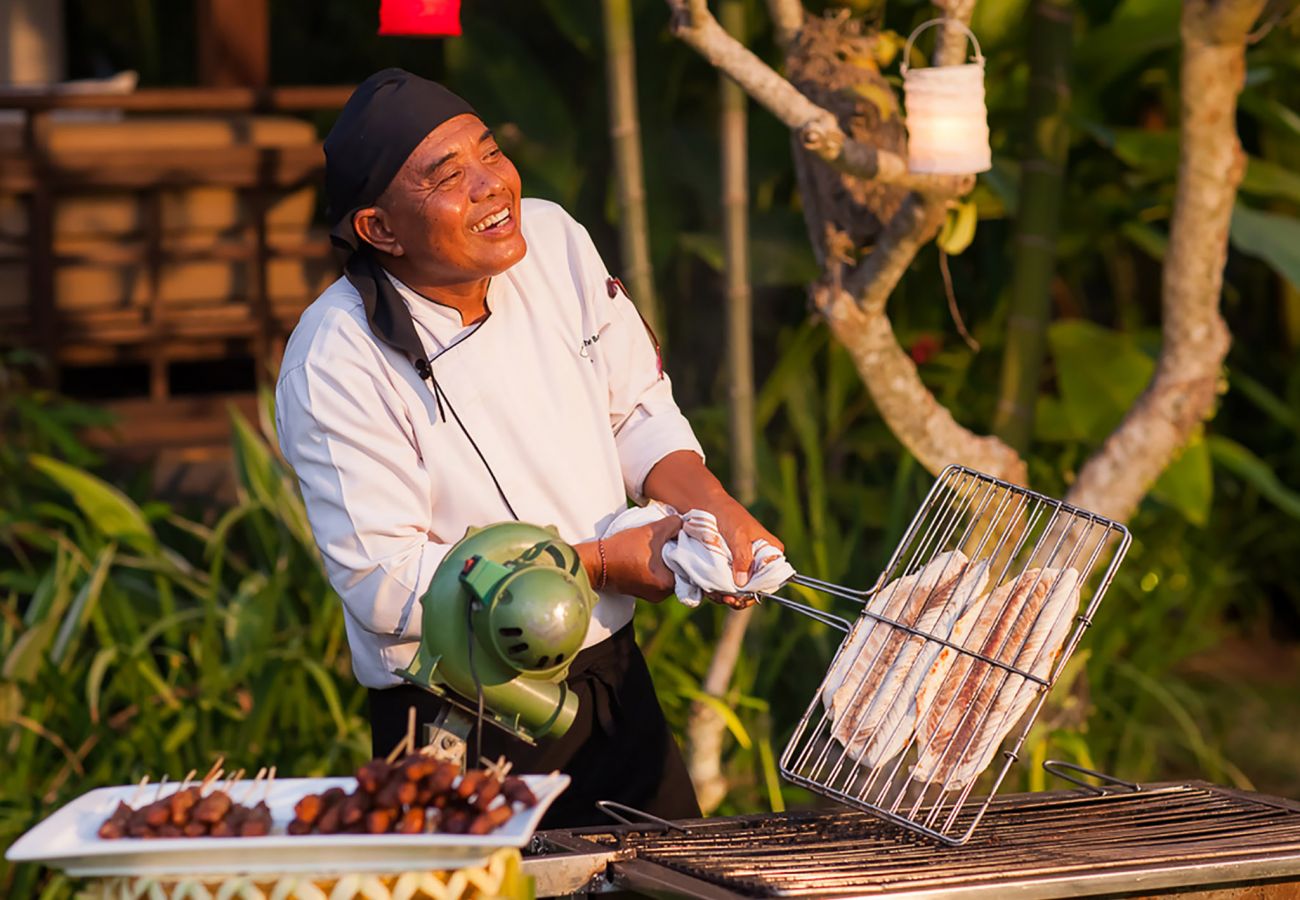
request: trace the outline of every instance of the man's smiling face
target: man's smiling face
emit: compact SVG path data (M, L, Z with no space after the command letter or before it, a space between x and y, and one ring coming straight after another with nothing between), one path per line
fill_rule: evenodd
M424 283L447 285L466 284L501 273L524 257L527 248L520 226L520 176L493 136L478 117L466 114L454 117L435 128L411 154L375 206L383 210L385 223L400 250L389 250L421 273Z

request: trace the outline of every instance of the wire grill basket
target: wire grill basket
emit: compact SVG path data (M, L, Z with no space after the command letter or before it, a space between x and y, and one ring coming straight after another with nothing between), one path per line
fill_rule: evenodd
M847 632L836 657L783 752L780 769L787 780L955 846L967 842L1008 771L1044 701L1085 631L1128 547L1131 537L1122 525L1054 499L964 467L950 465L937 479L874 587L863 592L799 575L791 583L863 605L855 624L781 596L763 596ZM967 803L978 784L988 788L984 797Z

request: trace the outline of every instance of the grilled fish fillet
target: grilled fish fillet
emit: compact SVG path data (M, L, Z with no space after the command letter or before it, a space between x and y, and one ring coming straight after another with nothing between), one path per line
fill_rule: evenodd
M851 685L860 682L867 668L871 666L891 628L864 614L856 622L824 682L822 696L824 707L836 718L835 698L847 679ZM943 575L955 573L967 565L968 558L959 551L952 551L936 557L918 572L897 579L887 584L873 596L866 606L867 611L897 621L903 621L900 616L909 598L914 595L928 596Z
M869 738L859 756L851 746L850 752L868 767L877 768L903 750L913 735L917 718L917 690L942 649L954 652L943 644L896 630L890 641L903 643L870 707L857 723L859 738ZM988 581L989 565L985 560L967 566L950 592L936 590L913 628L949 641L956 622L983 594ZM845 715L845 720L856 717Z
M1014 725L1036 693L1037 684L972 657L958 655L947 670L925 680L918 696L918 761L911 774L914 779L945 785L945 790L959 790L979 775L991 759L1007 730ZM983 604L966 613L972 620L954 625L954 632L966 632L965 647L1045 678L1059 653L1078 601L1078 572L1073 569L1028 569L1020 577L999 587Z
M832 696L832 735L858 760L869 754L873 768L899 751L912 734L912 721L905 722L907 705L921 672L903 694L908 671L926 640L889 625L876 623L849 671ZM965 556L952 556L933 568L938 574L932 588L925 569L911 591L904 592L906 579L901 580L898 591L904 601L893 619L925 633L937 633L946 636L972 596L980 591L987 579L983 565L971 567L964 563ZM895 698L903 700L896 708Z

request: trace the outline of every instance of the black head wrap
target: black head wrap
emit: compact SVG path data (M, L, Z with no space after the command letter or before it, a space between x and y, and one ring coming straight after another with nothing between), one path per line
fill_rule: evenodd
M345 275L362 296L370 326L377 337L409 356L422 378L430 377L430 367L406 306L387 277L369 245L358 236L352 224L356 212L375 203L419 144L439 125L461 114L477 114L467 102L441 85L397 68L387 68L369 77L353 92L324 142L327 209L331 241L342 262Z

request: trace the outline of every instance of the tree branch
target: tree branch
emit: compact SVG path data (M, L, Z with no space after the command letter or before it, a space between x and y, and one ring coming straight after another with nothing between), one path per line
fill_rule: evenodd
M934 65L939 66L957 65L966 61L968 54L974 52L974 46L968 46L969 39L965 31L955 24L948 23L940 27L935 50L932 59ZM935 0L935 5L947 18L969 26L976 0Z
M1237 99L1244 84L1246 34L1265 4L1265 0L1185 0L1182 17L1181 112L1180 162L1169 242L1164 261L1162 292L1163 343L1154 378L1120 425L1082 469L1068 496L1069 502L1121 520L1129 518L1161 472L1189 440L1200 423L1212 415L1221 366L1231 339L1219 308L1232 209L1246 163L1234 125Z
M844 290L824 282L814 287L814 301L825 316L834 336L846 348L887 426L930 472L937 472L950 463L958 462L1015 483L1027 482L1027 467L1017 453L997 438L979 436L957 423L921 379L916 366L898 342L886 312L886 302L920 247L933 238L943 221L945 203L912 197L907 200L890 222L873 252L845 279Z
M934 192L943 190L947 179L910 173L904 156L852 141L845 134L832 113L813 102L719 25L702 0L667 0L673 12L672 28L675 34L709 62L741 85L750 96L795 132L803 146L840 171L861 178L907 186L917 191Z
M783 49L787 48L802 26L805 13L801 0L767 0L768 9L778 46Z

